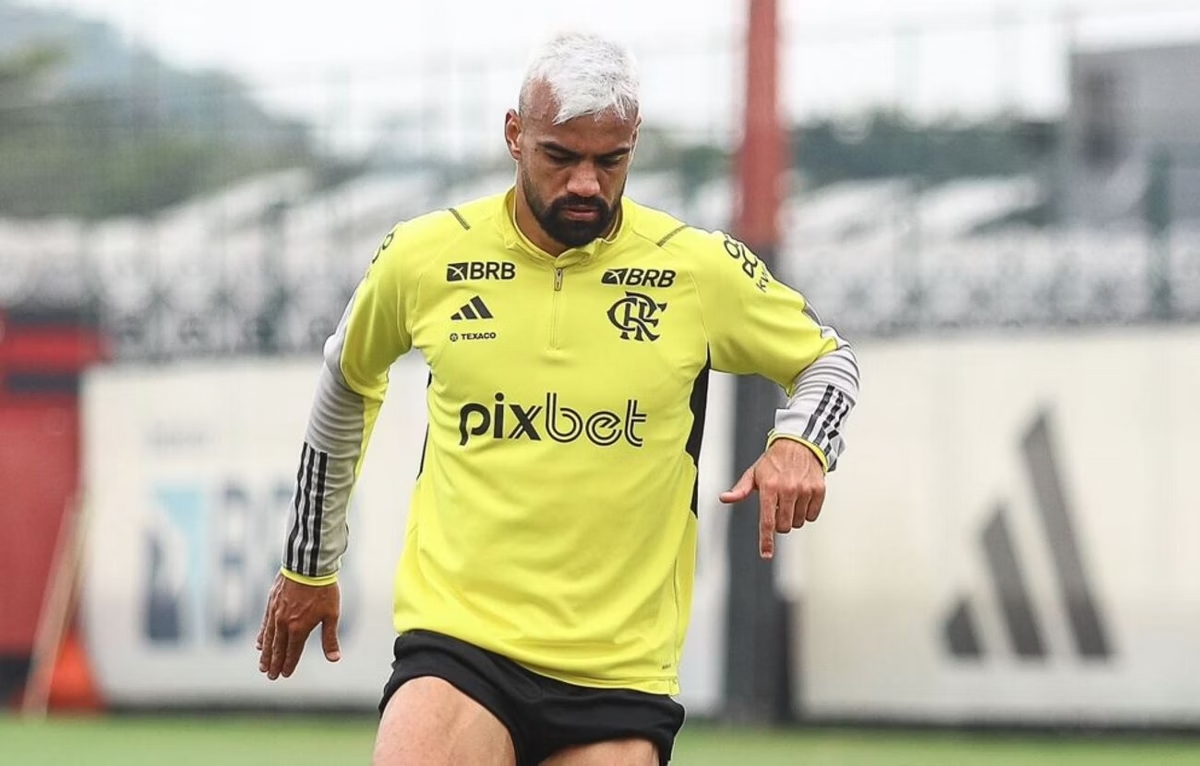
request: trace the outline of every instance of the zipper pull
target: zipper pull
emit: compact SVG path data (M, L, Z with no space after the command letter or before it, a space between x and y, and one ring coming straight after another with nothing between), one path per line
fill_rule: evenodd
M563 268L556 268L555 272L554 289L556 292L561 291L563 282Z

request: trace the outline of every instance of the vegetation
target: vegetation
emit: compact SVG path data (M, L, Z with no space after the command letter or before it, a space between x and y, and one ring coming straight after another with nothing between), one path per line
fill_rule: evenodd
M92 218L123 215L144 215L251 174L278 168L320 165L304 125L270 115L251 98L244 84L225 74L176 70L149 53L126 46L107 25L81 21L66 13L20 7L0 0L0 177L0 216L72 215Z
M129 48L106 24L83 21L63 12L28 8L0 0L0 212L0 216L70 215L91 218L147 214L249 175L283 167L312 167L320 184L335 184L362 170L356 165L318 155L305 125L268 114L241 82L224 73L179 71L144 50ZM918 124L886 111L851 120L820 119L794 126L789 134L791 158L805 188L817 188L834 182L900 176L931 184L965 176L1008 175L1049 169L1058 126L997 120L975 124ZM707 143L686 143L668 131L649 126L643 129L639 167L676 171L684 204L711 179L727 175L735 167L728 148ZM454 167L448 158L443 169L450 176L479 169Z

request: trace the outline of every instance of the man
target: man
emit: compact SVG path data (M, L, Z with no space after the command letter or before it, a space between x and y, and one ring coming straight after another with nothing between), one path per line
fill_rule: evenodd
M346 504L396 357L417 348L429 365L427 440L396 578L394 671L384 690L374 763L409 766L665 765L683 718L676 675L690 608L697 529L696 472L709 370L764 375L789 391L764 454L721 499L730 504L760 492L761 556L773 555L773 536L817 519L824 497L824 475L842 451L841 427L858 394L857 368L851 349L737 240L695 229L622 197L641 122L633 61L621 48L591 35L558 37L536 55L504 129L517 180L509 192L400 224L384 240L325 350L325 362L305 439L281 574L272 589L259 641L260 668L271 680L294 672L309 632L321 623L325 657L337 661L338 562L347 545Z

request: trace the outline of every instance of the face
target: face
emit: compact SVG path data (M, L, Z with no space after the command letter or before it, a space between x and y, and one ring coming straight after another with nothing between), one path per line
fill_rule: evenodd
M630 161L637 137L638 116L622 119L608 113L598 116L586 115L556 126L553 121L557 107L546 88L536 88L523 114L511 110L506 120L506 137L511 155L517 161L519 194L542 232L555 242L566 248L582 246L607 233L612 226L624 189Z

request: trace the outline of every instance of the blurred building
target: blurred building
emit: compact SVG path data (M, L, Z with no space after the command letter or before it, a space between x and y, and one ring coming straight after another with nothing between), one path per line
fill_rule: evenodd
M1099 225L1142 221L1161 228L1172 222L1200 219L1200 96L1194 87L1200 68L1200 42L1179 45L1073 52L1070 64L1070 104L1065 127L1065 186L1063 190L1064 213L1071 222Z
M59 111L48 108L56 89L0 107L12 130L0 135L9 199L0 194L0 309L77 312L89 316L111 341L113 357L121 361L315 353L332 331L380 238L399 220L506 188L514 178L496 140L494 156L474 156L446 136L473 135L488 123L487 89L469 90L461 109L446 109L442 92L468 75L450 66L379 74L379 84L400 93L418 79L423 101L385 125L375 149L348 159L316 151L292 152L292 129L331 137L342 123L342 109L306 129L270 119L255 101L267 95L219 78L193 78L125 48L101 27L77 30L70 66L50 85L92 87L75 77L114 68L107 88ZM879 131L857 118L832 128L823 145L810 125L795 132L798 156L822 159L823 165L795 163L782 215L777 271L855 339L976 328L1041 328L1200 321L1200 101L1189 81L1200 68L1199 42L1185 45L1071 53L1069 112L1035 119L1000 117L966 143L954 143L956 126L910 122L902 100ZM644 132L629 196L705 228L730 228L735 191L726 162L732 139L718 124L684 126L664 123ZM708 46L660 52L648 71L669 71L685 56L717 60ZM0 16L0 53L13 50L18 26L11 12ZM333 102L350 104L364 82L346 81ZM37 196L55 213L30 214L18 203ZM933 52L941 35L923 34L912 53ZM865 32L848 46L867 57L874 39ZM929 88L916 69L906 74L913 93ZM43 136L61 136L58 154L45 154ZM92 202L120 198L112 204L53 204L65 197ZM262 145L278 146L277 161L263 161ZM34 13L31 36L53 21ZM803 53L819 43L805 37L791 46ZM974 31L964 27L946 37L963 40ZM93 168L90 185L81 182L80 167ZM1006 33L987 27L998 48Z

